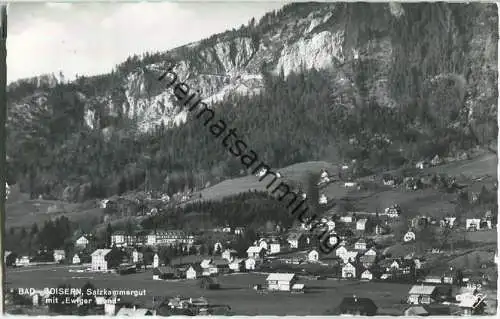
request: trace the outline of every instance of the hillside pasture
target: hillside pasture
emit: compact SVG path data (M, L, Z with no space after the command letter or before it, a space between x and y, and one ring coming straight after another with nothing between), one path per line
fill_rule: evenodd
M201 193L201 200L219 200L226 197L235 195L253 190L262 191L266 191L266 186L272 180L272 176L268 176L263 180L259 182L259 178L253 175L247 175L249 176L226 180L213 186L207 188L195 193L193 196L197 201ZM283 182L290 181L297 183L305 183L309 173L319 173L323 169L327 169L330 175L334 175L338 172L338 168L333 164L322 161L315 162L307 162L294 164L280 169L272 169L276 172L280 172L283 176ZM276 181L271 188L272 189L279 184Z
M423 171L431 173L446 174L453 176L457 176L462 175L472 178L476 178L486 176L490 176L497 177L498 157L494 154L489 153L467 160L458 161L445 164L433 167L427 168Z

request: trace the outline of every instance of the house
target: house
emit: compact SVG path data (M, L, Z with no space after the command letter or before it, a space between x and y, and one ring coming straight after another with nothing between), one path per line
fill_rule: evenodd
M434 284L441 284L442 282L442 277L440 276L435 276L429 275L431 276L426 276L422 281L423 283Z
M479 230L480 228L481 219L479 218L470 218L466 219L466 230L471 231Z
M250 246L246 251L249 258L253 258L258 259L263 258L265 250L262 247L258 246Z
M361 231L365 231L366 227L367 219L363 218L364 219L359 219L356 223L356 230Z
M222 252L222 258L230 262L231 261L232 261L237 254L237 251L233 249L227 249Z
M326 205L328 202L327 196L325 194L321 194L321 196L319 198L318 203L321 205Z
M327 227L328 227L328 231L330 232L334 230L336 225L334 221L330 220L329 219L326 223Z
M376 255L366 255L366 254L360 257L360 261L365 268L369 268L376 263L377 257L376 259Z
M257 246L258 246L267 251L269 247L268 248L268 243L266 239L262 239L261 237L256 245Z
M377 256L377 253L375 249L373 248L371 248L365 252L364 255L367 256Z
M344 223L353 223L354 221L354 217L352 213L348 213L347 215L343 216L340 217L340 221Z
M358 186L358 183L356 182L345 182L344 185L345 188L353 188Z
M311 262L318 262L319 258L319 254L318 251L314 250L311 250L308 254L308 261Z
M363 250L363 251L367 249L367 245L366 241L362 238L359 239L359 240L355 242L354 247L354 249L359 250Z
M391 218L397 218L401 213L401 208L399 207L400 206L396 204L386 208L384 211L384 215L385 215Z
M336 312L340 315L347 315L368 316L375 316L377 312L377 307L372 299L366 298L359 298L356 296L351 297L347 297L343 298L343 299L338 307Z
M439 165L443 163L442 159L436 154L432 160L431 161L431 165L435 166Z
M298 232L293 232L288 236L287 241L292 249L302 248L304 244L304 237L302 233Z
M17 258L15 262L15 265L18 266L26 266L30 264L30 257L28 256L22 256L18 258Z
M143 259L143 253L136 250L135 249L132 253L132 262L136 264L138 263L142 263Z
M275 254L280 253L281 249L281 246L279 242L271 242L269 246L270 250L270 254Z
M414 264L412 260L405 260L395 259L391 264L388 270L386 271L395 270L396 270L403 274L407 274L411 273L412 268L414 265Z
M226 226L222 228L222 232L229 233L231 233L232 229L230 228L232 227Z
M244 227L235 227L234 230L234 234L238 235L242 235L244 232Z
M221 243L220 242L216 242L214 245L214 248L213 251L215 255L217 252L222 252L222 250L223 248Z
M191 265L186 271L186 279L195 279L202 275L202 269L199 265L195 264L196 265Z
M267 282L267 286L268 290L273 291L290 291L292 286L296 283L297 279L294 273L270 273L266 280Z
M54 250L53 253L54 261L57 262L63 261L66 257L65 252L64 250Z
M373 278L373 274L369 271L371 270L366 269L363 273L362 271L360 278L363 280L372 280Z
M359 253L357 252L359 251L349 251L343 256L339 256L341 257L344 263L353 262L357 259Z
M436 286L429 286L425 285L421 284L423 285L415 285L410 289L408 297L408 300L407 300L409 304L430 304L434 302L436 297Z
M155 268L154 267L153 274L153 280L157 280L174 279L176 276L176 270L171 267L159 266L161 267Z
M94 271L107 271L109 265L106 257L111 251L111 249L98 249L92 253L91 256L91 270Z
M455 217L445 217L444 219L445 225L451 228L453 228L455 226L455 222L457 218Z
M327 171L323 169L320 176L320 179L317 185L328 184L330 181L329 175Z
M158 268L160 264L159 261L159 257L157 253L155 253L153 257L153 268Z
M294 293L304 293L304 284L296 284L298 283L294 284L293 285L291 289L291 292Z
M255 270L256 262L257 261L253 258L247 258L245 261L245 269L248 270Z
M78 254L75 254L72 259L72 264L80 264L81 262L80 258Z
M234 259L229 265L229 269L234 272L240 272L244 266L245 263L243 259Z
M386 186L395 186L395 180L392 176L388 175L385 175L383 178L383 185Z
M423 169L427 167L428 167L428 163L425 161L420 161L416 163L415 168L423 170L421 169Z
M335 254L336 256L342 258L343 260L343 256L346 256L348 251L347 249L344 245L340 245L340 247L336 249Z
M349 262L347 262L342 268L342 278L349 279L357 278L356 277L356 269L354 265Z
M406 242L415 241L416 237L414 232L410 231L406 232L403 238L403 241Z
M89 243L89 241L86 236L82 235L75 241L75 248L78 248L83 249L87 247Z

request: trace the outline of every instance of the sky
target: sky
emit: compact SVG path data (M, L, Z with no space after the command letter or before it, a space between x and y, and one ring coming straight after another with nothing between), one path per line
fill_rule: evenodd
M264 1L240 2L177 1L173 2L95 3L12 3L8 5L7 70L7 79L9 83L16 80L46 74L62 72L66 80L71 80L77 75L94 75L107 73L129 56L146 52L164 51L208 37L213 34L222 32L247 23L253 16L257 20L267 12L281 8L285 3L280 1L268 2Z

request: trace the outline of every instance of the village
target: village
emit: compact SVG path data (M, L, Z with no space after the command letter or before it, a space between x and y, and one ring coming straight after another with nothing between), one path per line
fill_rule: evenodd
M236 250L233 241L245 234L245 226L233 227L224 225L198 233L190 233L182 230L116 231L111 234L108 248L97 248L94 234L81 234L74 241L75 252L68 257L65 250L54 250L51 262L33 262L29 256L19 256L7 251L6 264L15 267L40 267L52 264L66 264L68 272L81 274L104 273L117 276L131 276L139 274L155 282L195 283L200 290L199 295L172 297L147 307L136 302L121 305L116 296L101 296L95 300L96 309L107 315L127 315L160 314L159 307L167 307L169 314L231 314L231 300L225 305L212 305L203 295L203 291L217 291L225 289L222 278L230 276L266 275L265 280L255 281L246 288L260 295L289 293L298 296L309 293L316 286L310 282L349 282L406 284L409 288L405 296L400 296L399 304L406 305L401 311L407 315L452 314L457 315L486 314L495 297L496 257L485 260L481 257L461 262L455 257L468 254L472 251L471 247L451 247L438 244L437 238L418 238L437 232L446 235L452 231L458 233L487 232L496 230L496 215L489 211L463 220L449 214L440 219L420 215L407 218L399 205L395 203L380 212L350 211L339 213L334 207L327 209L321 220L332 234L336 234L340 240L333 253L326 255L317 250L313 235L309 233L309 226L300 223L288 230L280 229L258 234L256 240L244 250ZM363 290L344 298L335 310L340 314L374 315L378 313L376 302L363 296ZM410 191L421 186L412 179L399 180L385 173L380 183L385 187L402 187ZM226 240L214 241L206 252L201 250L200 237L207 233L222 235ZM29 295L34 306L41 307L50 296L39 289ZM321 188L336 181L323 168L317 186ZM323 194L319 196L318 205L328 206L330 200ZM361 183L344 182L344 188L361 187ZM418 243L427 242L434 241L430 246ZM478 195L474 195L472 201L478 201Z

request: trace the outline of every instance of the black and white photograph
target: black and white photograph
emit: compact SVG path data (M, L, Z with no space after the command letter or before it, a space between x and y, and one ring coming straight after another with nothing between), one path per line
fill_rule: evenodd
M390 2L194 1L181 0L148 2L10 2L1 4L0 51L0 138L3 145L1 205L2 308L5 315L29 316L497 316L498 265L498 8L495 2Z

